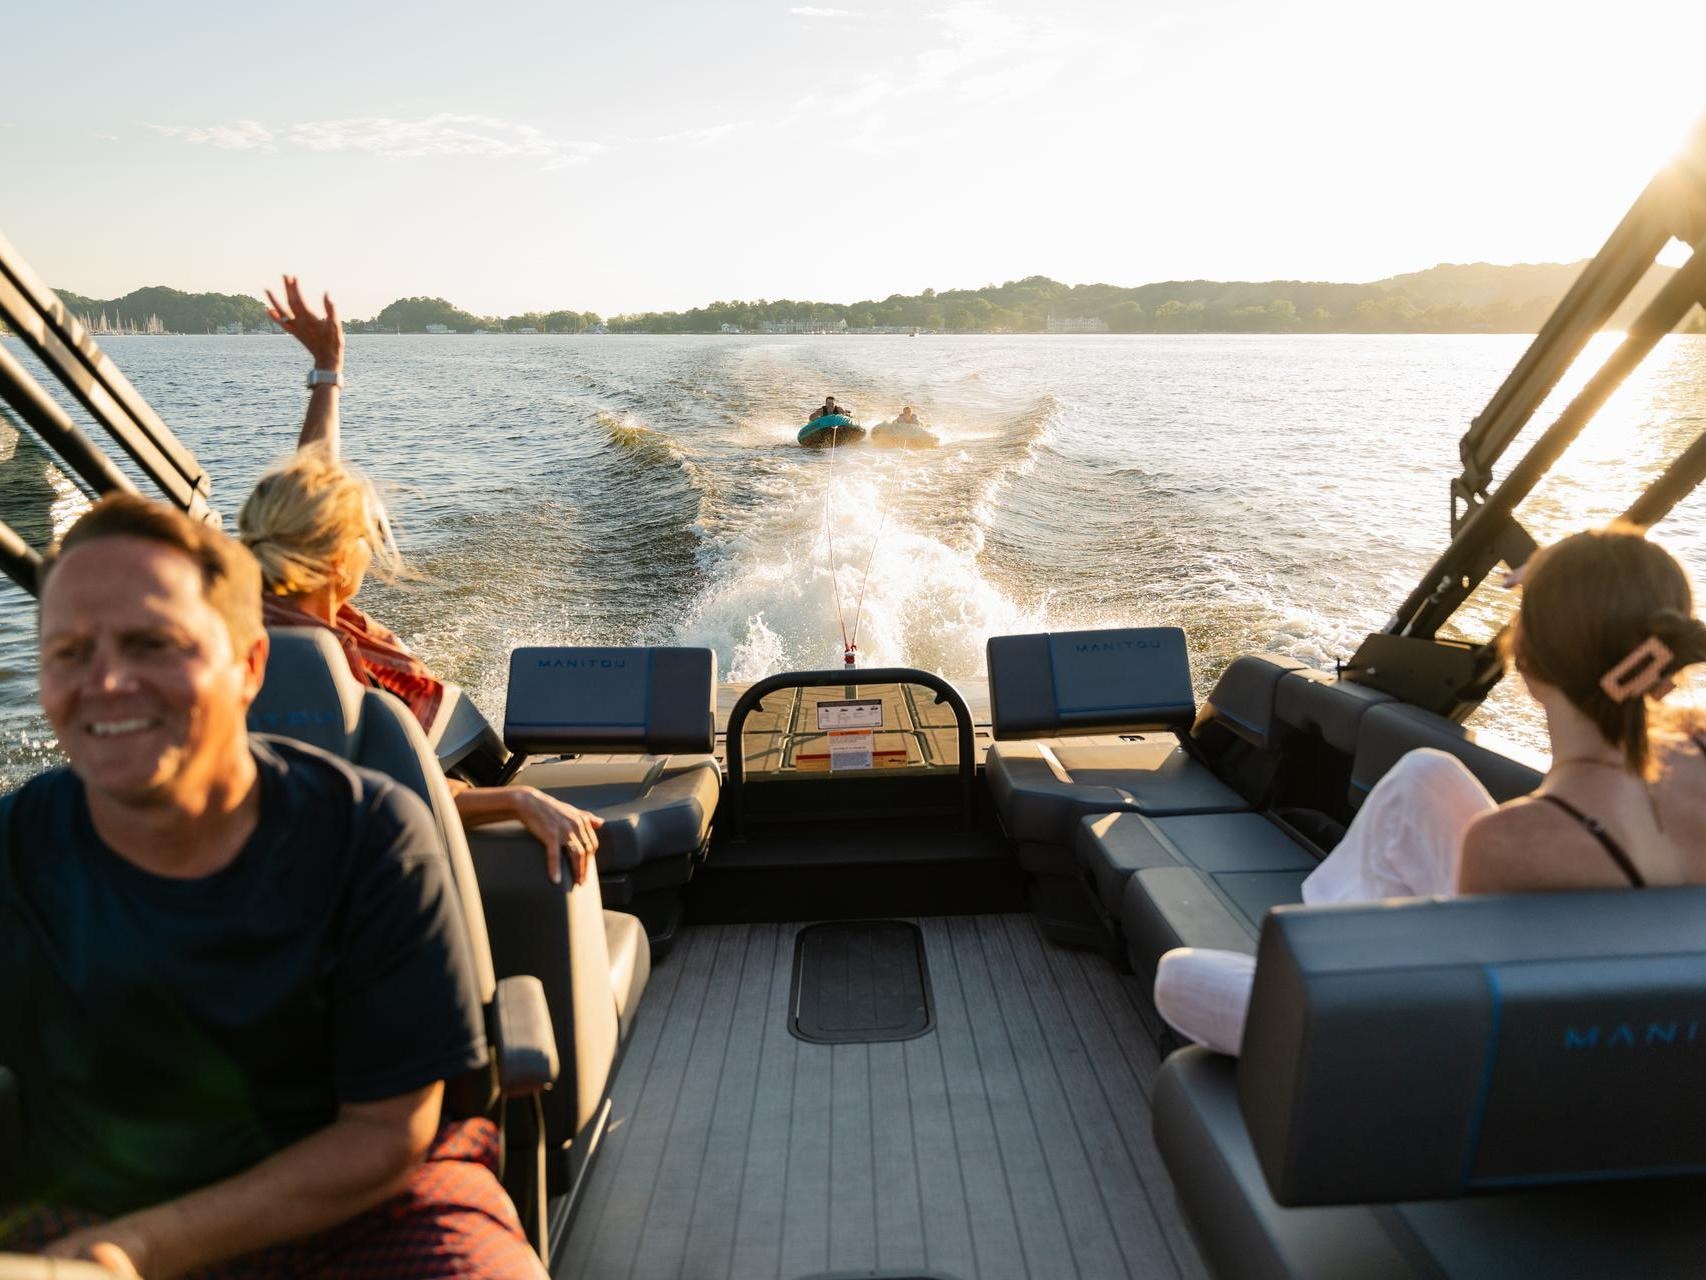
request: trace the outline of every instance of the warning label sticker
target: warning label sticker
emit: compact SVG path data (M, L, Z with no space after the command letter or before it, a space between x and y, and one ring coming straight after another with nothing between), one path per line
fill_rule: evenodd
M818 730L857 729L875 729L883 727L883 712L881 699L859 699L818 703L816 709Z
M828 733L830 767L832 771L855 769L869 769L873 767L873 755L874 733L868 729L832 729Z

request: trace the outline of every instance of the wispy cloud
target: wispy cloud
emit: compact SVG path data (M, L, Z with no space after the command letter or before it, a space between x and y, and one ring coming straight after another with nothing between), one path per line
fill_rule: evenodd
M555 138L538 127L481 115L441 113L411 121L386 117L365 117L301 122L274 129L252 120L200 127L152 125L155 132L187 142L232 150L276 150L285 145L320 152L357 151L394 159L453 156L539 160L549 170L583 162L605 149L601 143Z
M91 139L100 141L115 142L119 141L118 136L113 134L97 132L89 132L85 135Z
M149 125L151 129L165 136L179 139L189 143L231 150L275 150L275 132L252 120L241 120L229 125L221 124L203 127L193 127L166 125Z
M787 124L833 116L856 122L851 142L872 152L928 144L925 131L912 126L898 127L902 118L915 121L920 101L932 99L955 109L1036 92L1062 74L1070 50L1083 35L1052 18L1006 12L985 0L962 0L923 16L931 35L908 62L838 81L833 92L818 91L801 98L783 120Z
M705 127L684 130L656 137L653 141L660 144L684 143L695 145L709 145L722 141L735 132L751 127L752 121L736 121Z
M845 9L808 6L798 6L788 9L789 15L818 19L837 19L856 18L864 16L862 12Z

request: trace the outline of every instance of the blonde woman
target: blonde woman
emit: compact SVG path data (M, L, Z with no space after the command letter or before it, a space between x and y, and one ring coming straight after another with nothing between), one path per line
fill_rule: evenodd
M381 502L370 483L341 463L339 408L345 338L330 296L324 296L325 315L316 315L304 301L296 277L285 276L283 303L268 290L271 318L306 347L314 361L309 378L310 400L296 453L264 473L238 515L238 534L260 562L263 578L263 618L267 626L320 626L333 632L358 680L398 695L424 727L430 726L442 700L443 683L391 632L352 603L370 569L392 576L402 567ZM452 779L458 811L466 827L517 819L544 847L551 881L561 884L563 855L567 855L575 884L584 881L602 819L528 786L473 788Z

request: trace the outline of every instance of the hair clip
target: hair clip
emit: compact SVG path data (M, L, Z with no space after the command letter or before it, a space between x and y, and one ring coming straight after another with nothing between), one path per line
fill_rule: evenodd
M1674 681L1664 677L1665 668L1674 660L1674 652L1655 636L1650 636L1601 677L1601 689L1615 702L1621 703L1643 695L1661 699L1674 689Z

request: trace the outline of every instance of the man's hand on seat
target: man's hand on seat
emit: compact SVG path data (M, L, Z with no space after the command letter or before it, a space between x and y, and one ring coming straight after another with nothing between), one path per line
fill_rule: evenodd
M94 1263L121 1280L142 1280L141 1264L135 1260L139 1256L145 1256L145 1242L130 1239L121 1222L104 1224L77 1232L54 1243L42 1251L43 1256L85 1260ZM126 1237L125 1247L113 1243L114 1238Z
M598 845L597 831L605 820L529 786L502 787L465 789L455 794L456 806L465 826L471 827L502 820L518 820L545 848L548 876L553 884L563 883L562 858L567 851L573 884L583 883Z
M584 882L598 842L597 829L603 825L603 819L552 797L532 787L505 788L514 796L515 816L545 848L548 874L553 883L562 883L562 854L565 850L569 856L572 882L577 885Z

